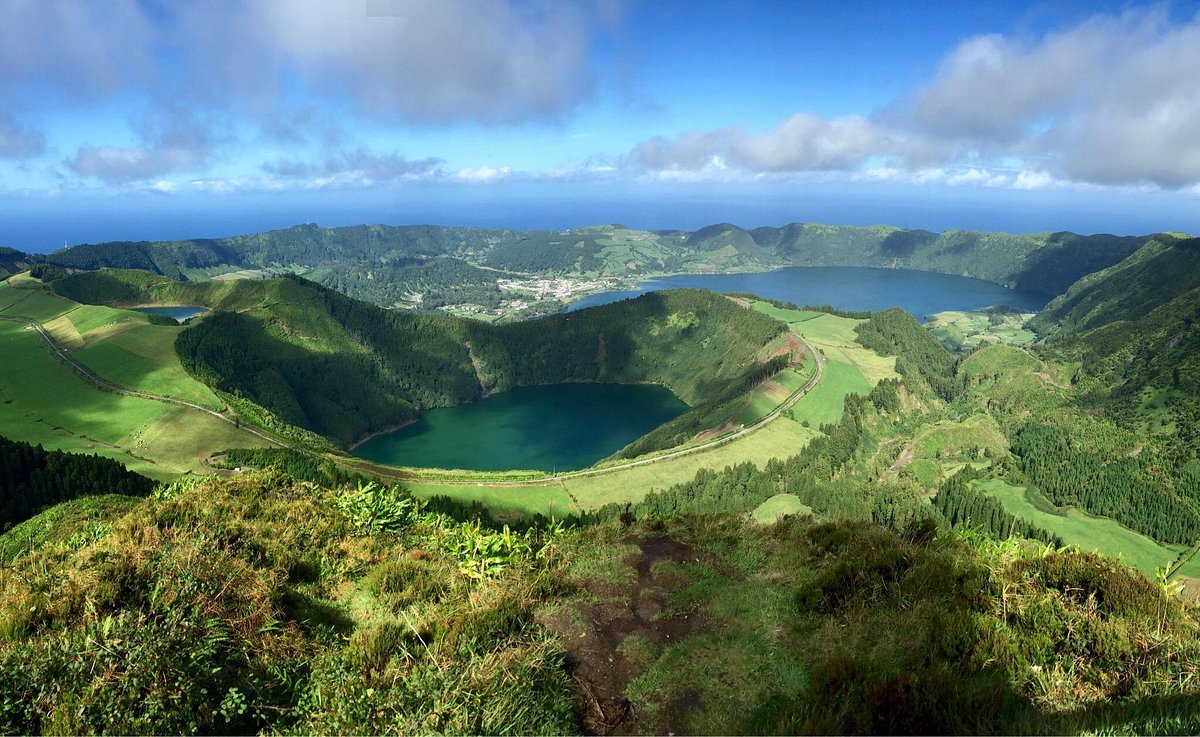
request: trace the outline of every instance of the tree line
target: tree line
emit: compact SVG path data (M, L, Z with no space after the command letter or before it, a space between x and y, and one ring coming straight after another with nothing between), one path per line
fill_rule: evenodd
M62 502L88 495L117 494L132 496L147 496L153 488L155 481L129 470L117 461L97 455L84 455L55 450L47 451L41 446L0 436L0 531L36 515L41 510Z

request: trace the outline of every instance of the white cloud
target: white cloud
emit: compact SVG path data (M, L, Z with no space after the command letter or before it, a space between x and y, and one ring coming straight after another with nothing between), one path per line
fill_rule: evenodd
M994 174L985 168L977 169L972 168L964 170L946 177L946 183L951 186L976 185L987 187L1000 187L1011 183L1011 178L1003 174Z
M397 154L378 154L361 147L355 150L332 152L317 163L288 159L263 164L262 170L278 180L303 180L306 186L313 189L336 188L352 188L407 181L415 181L441 176L440 166L445 162L437 158L411 160Z
M1030 171L1026 170L1020 172L1013 183L1013 187L1017 189L1026 190L1042 189L1055 184L1055 180L1048 172L1042 171Z
M643 141L626 158L626 163L654 176L703 179L714 155L745 175L839 171L869 179L958 186L1015 187L1118 185L1183 188L1200 183L1200 16L1176 25L1162 9L1129 11L1119 16L1100 15L1064 31L1029 40L992 34L968 38L945 56L934 80L868 117L823 118L807 113L794 114L767 132L752 134L742 124ZM1019 169L1015 177L1001 172Z
M470 119L490 123L509 123L563 115L590 93L592 81L587 59L593 25L575 2L522 4L508 0L368 0L348 3L335 0L244 0L231 12L216 3L194 3L186 12L191 27L204 29L207 42L196 45L210 66L190 65L196 69L214 69L216 83L230 82L253 100L261 95L263 87L273 92L277 74L285 70L296 73L307 87L329 98L349 101L357 109L386 118L428 122ZM258 71L248 79L244 71L246 58L258 59Z
M80 147L73 158L65 163L80 176L96 178L109 183L121 184L154 178L166 174L203 168L208 162L218 139L212 123L200 120L188 112L178 109L161 111L138 122L135 126L139 140L138 145L123 147L100 145L87 145Z
M511 166L493 167L485 166L476 168L462 168L455 173L453 178L463 182L480 184L493 183L510 178L514 174Z
M853 168L871 156L896 150L898 145L883 129L858 116L847 116L828 120L801 112L783 121L773 129L761 134L749 134L743 126L733 126L708 132L686 133L674 139L656 137L639 144L632 153L630 162L651 171L722 171L732 168L755 172L788 172L837 170Z

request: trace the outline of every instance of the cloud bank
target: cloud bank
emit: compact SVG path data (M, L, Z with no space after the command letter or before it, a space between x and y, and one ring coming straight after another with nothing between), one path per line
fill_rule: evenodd
M1025 189L1065 182L1186 188L1200 182L1200 15L1185 24L1173 25L1162 10L1096 17L1072 29L1031 40L994 35L975 36L962 42L944 58L934 80L867 117L849 116L827 119L801 111L766 132L754 134L739 125L646 140L629 153L627 163L655 177L713 171L713 162L722 162L722 177L732 170L746 176L838 170L911 181L935 179L946 184L1006 184Z

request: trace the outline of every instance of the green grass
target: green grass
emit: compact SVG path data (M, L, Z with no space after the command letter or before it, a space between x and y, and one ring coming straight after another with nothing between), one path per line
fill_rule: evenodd
M561 518L578 511L564 489L556 484L511 486L457 485L415 482L405 482L405 486L415 496L425 498L433 496L445 496L459 501L470 502L477 501L487 506L488 510L497 516L503 517L508 513L527 515L540 514L544 516Z
M903 468L902 474L912 478L926 488L934 488L944 479L942 466L933 460L922 458L917 458Z
M8 287L16 292L22 292L27 295L17 300L9 300L8 305L0 309L0 315L28 319L43 323L60 316L77 307L75 303L31 286L27 288Z
M815 428L838 421L842 417L844 398L852 393L864 395L869 394L874 385L856 366L838 361L827 361L821 380L788 411L793 419L801 423L807 422L810 427Z
M1061 537L1066 544L1078 547L1082 550L1094 550L1112 557L1119 557L1129 564L1152 576L1157 568L1173 561L1184 548L1180 546L1165 546L1110 519L1091 515L1073 508L1064 509L1062 514L1054 514L1044 511L1051 507L1044 499L1030 500L1025 487L1011 485L1001 479L974 482L977 488L999 500L1008 512ZM1200 560L1193 559L1180 572L1183 576L1200 577Z
M150 393L181 399L218 411L224 409L224 404L209 387L193 378L183 368L174 347L175 338L183 327L138 323L72 354L73 358L100 376L122 386Z
M230 447L259 447L264 441L199 411L156 401L109 393L90 385L52 356L41 337L31 327L0 320L0 401L0 434L53 449L101 454L127 464L132 470L163 480L187 471L204 472L203 461L212 453Z
M583 509L594 509L609 503L638 502L652 490L662 490L679 483L691 480L700 468L719 470L727 466L749 461L761 467L772 458L783 459L794 455L819 434L815 429L805 428L790 420L780 417L762 429L726 444L694 453L653 463L597 475L565 479L563 484Z
M917 458L942 460L962 457L965 453L971 458L975 457L972 449L989 449L996 457L1007 453L1008 443L996 422L989 414L976 414L960 422L952 421L940 421L921 434L915 442L915 454Z
M788 515L809 515L813 513L812 508L800 501L798 497L793 494L782 493L771 497L757 507L750 515L753 520L761 524L771 524Z
M781 371L770 380L762 383L751 392L749 402L734 420L735 423L750 426L760 421L776 409L794 393L803 386L812 370L806 366L809 374L802 374L794 369L788 368Z

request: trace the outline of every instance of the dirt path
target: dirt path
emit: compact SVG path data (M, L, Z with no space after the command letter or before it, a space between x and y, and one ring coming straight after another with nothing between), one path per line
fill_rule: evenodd
M586 733L603 735L647 732L667 734L680 732L676 725L649 724L633 709L625 695L628 684L644 670L646 664L637 662L634 648L621 646L628 640L650 643L660 651L704 630L703 618L693 612L678 612L666 614L674 587L654 576L655 565L664 562L691 564L707 557L666 535L627 541L638 545L638 552L630 554L624 562L636 571L636 579L617 593L613 591L612 584L593 581L586 586L585 598L600 603L581 603L550 618L545 625L560 636L567 651L580 707L580 720Z

